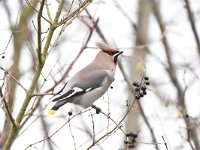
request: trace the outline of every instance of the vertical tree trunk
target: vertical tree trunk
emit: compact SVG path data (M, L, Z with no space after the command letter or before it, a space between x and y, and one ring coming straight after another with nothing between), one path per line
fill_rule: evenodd
M16 27L14 28L11 27L12 32L14 33L13 36L14 47L13 60L13 64L10 68L9 70L11 74L15 77L16 80L19 80L20 78L20 72L19 65L21 54L21 50L23 45L28 39L30 35L30 33L28 25L28 21L32 14L33 15L34 10L29 6L26 3L23 7L22 5L22 12L21 10L19 21ZM15 93L17 85L16 81L13 78L10 78L9 85L9 89L6 100L7 103L9 108L9 110L12 114L13 107L14 105ZM2 144L3 146L8 136L12 124L6 112L6 117L2 134ZM36 6L38 1L36 0L32 0L34 1L31 1L33 6L35 7Z
M136 31L136 38L135 42L134 42L136 46L146 44L148 40L148 26L149 20L150 6L148 0L139 0L138 3L139 6L138 15L137 27L135 33ZM146 48L138 49L136 48L133 53L132 59L130 62L129 66L130 70L130 74L132 81L139 81L141 80L141 76L144 72L144 67L145 69L144 62L146 54ZM130 112L127 118L127 132L133 131L134 132L138 131L139 130L138 119L140 115L140 110L137 106L132 112ZM130 93L129 98L130 99L128 100L133 101L133 97Z

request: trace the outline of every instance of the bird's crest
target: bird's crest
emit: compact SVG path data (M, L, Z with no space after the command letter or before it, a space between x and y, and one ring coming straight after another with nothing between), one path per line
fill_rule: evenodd
M97 46L104 51L109 51L114 52L112 51L117 51L117 49L115 48L113 48L106 44L97 42L96 45Z

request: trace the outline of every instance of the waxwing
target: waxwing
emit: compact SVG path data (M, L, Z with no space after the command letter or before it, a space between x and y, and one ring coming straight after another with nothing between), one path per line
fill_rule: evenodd
M51 101L55 102L55 104L48 113L53 115L60 107L67 103L72 103L77 104L85 108L91 107L93 103L105 93L108 89L111 83L113 82L115 73L116 65L118 56L123 53L123 52L109 46L105 44L99 43L97 43L97 45L101 50L97 55L93 61L88 65L77 73L67 82L59 93L60 95L56 98Z

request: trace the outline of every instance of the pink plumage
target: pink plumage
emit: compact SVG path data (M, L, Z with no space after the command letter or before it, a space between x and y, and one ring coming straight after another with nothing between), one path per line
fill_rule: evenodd
M105 51L117 51L117 49L115 48L113 48L109 46L106 44L101 43L97 42L96 45L101 49Z

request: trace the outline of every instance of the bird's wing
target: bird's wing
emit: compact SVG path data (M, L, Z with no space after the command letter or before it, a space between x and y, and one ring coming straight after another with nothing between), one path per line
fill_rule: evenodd
M67 91L62 90L66 93L64 93L60 96L52 100L53 102L62 100L69 99L73 97L81 95L94 89L100 87L102 83L106 77L107 73L106 74L106 69L105 71L99 70L91 70L90 72L90 67L88 71L88 68L86 73L85 70L82 70L75 75L75 76L69 80L68 84L71 84L71 88Z

